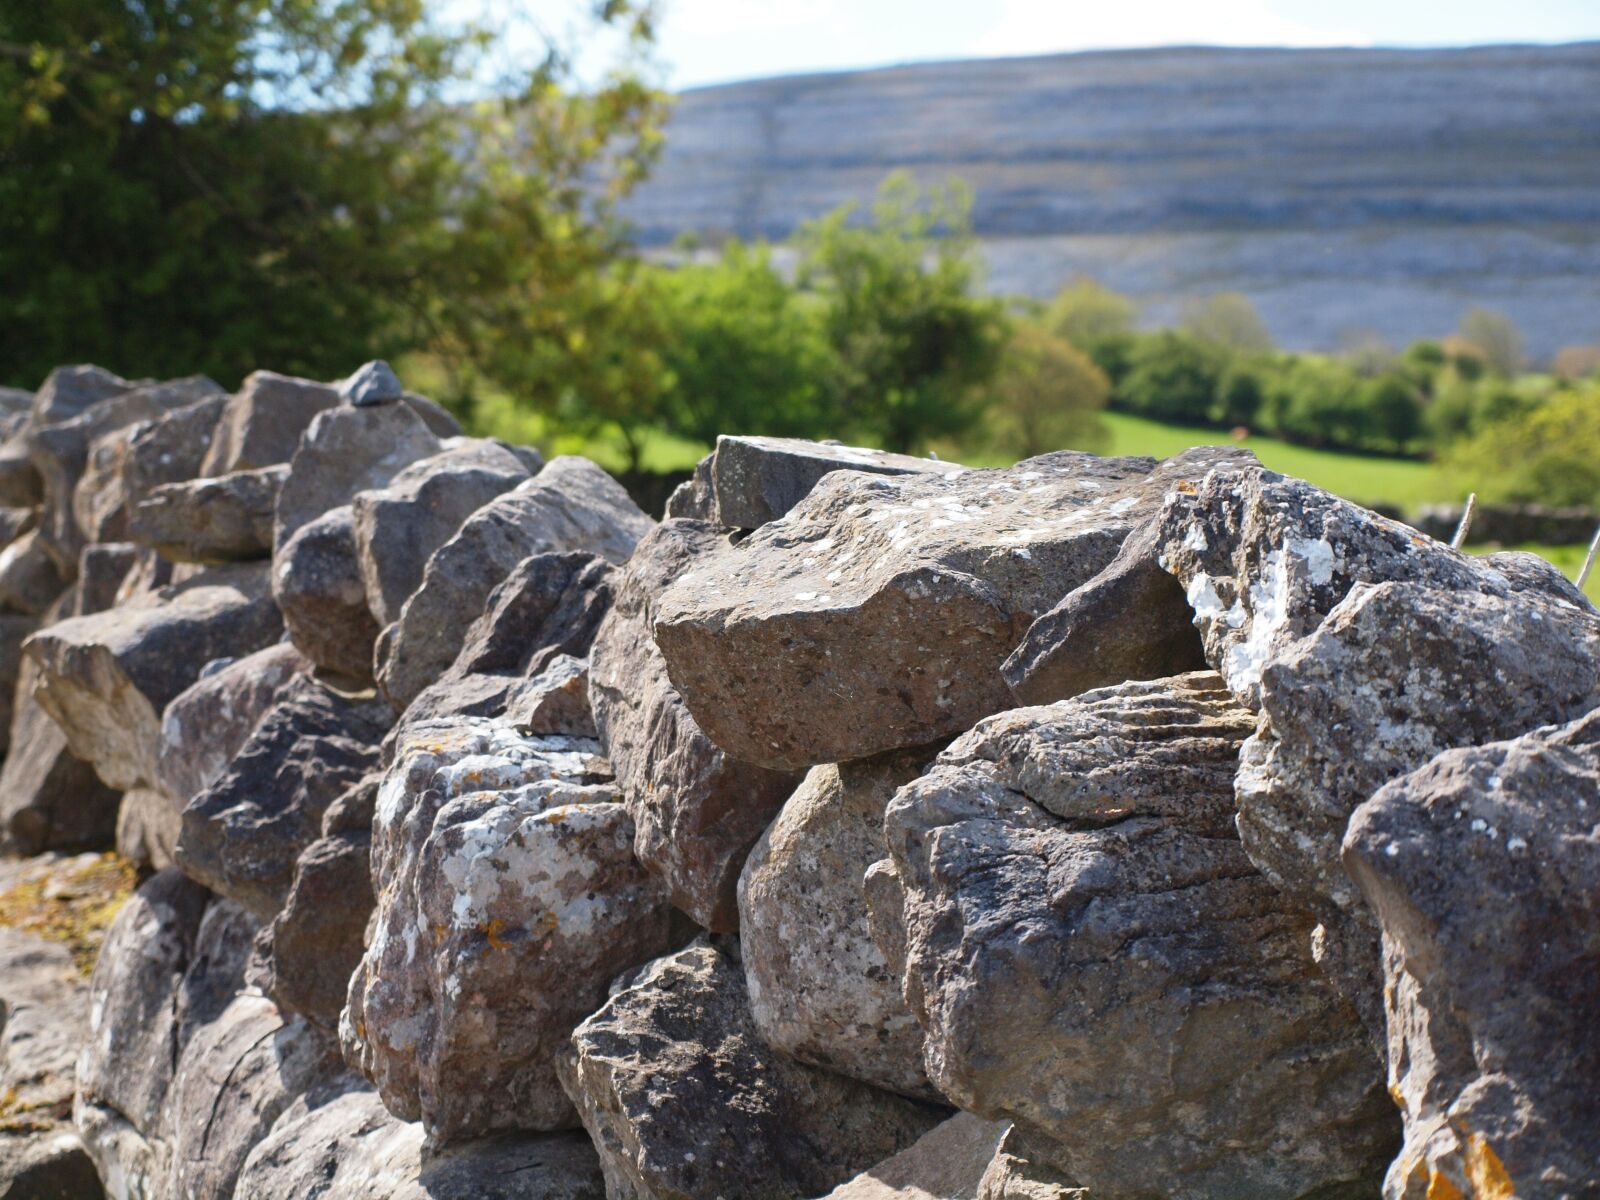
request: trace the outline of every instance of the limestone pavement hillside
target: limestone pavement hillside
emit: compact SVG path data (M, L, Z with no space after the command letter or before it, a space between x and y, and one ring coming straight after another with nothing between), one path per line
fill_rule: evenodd
M846 201L867 201L889 171L908 169L926 183L959 176L976 190L974 219L996 291L1049 295L1075 274L1088 274L1143 301L1152 320L1171 320L1184 298L1235 289L1252 296L1282 343L1331 349L1348 330L1376 331L1395 343L1450 332L1469 304L1500 307L1518 321L1536 355L1594 340L1600 268L1600 43L1440 50L1158 49L928 64L763 80L691 90L677 98L661 163L625 209L645 244L665 246L684 232L778 239Z
M71 366L8 402L0 451L0 694L9 699L0 803L0 1200L1356 1200L1579 1200L1600 1190L1600 613L1542 559L1515 553L1476 558L1217 446L1159 461L1059 452L991 471L823 443L726 436L654 520L593 462L461 435L449 416L373 362L336 386L257 371L231 396L202 378L157 384Z

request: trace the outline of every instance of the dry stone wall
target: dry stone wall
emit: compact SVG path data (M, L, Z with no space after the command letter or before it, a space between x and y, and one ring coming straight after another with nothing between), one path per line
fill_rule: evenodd
M6 743L0 793L0 1193L5 1200L532 1200L1297 1200L1572 1200L1600 1194L1600 613L1551 568L1525 554L1471 557L1223 448L1200 447L1163 462L1060 452L992 471L783 438L725 437L654 521L596 464L472 437L377 362L332 385L258 371L231 397L208 380L126 381L96 367L62 368L38 391L0 399L0 675ZM15 888L43 889L67 851L114 850L141 871L86 979L58 944L3 923Z

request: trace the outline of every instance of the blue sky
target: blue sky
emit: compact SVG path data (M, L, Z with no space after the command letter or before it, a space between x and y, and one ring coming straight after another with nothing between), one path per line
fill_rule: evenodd
M1176 0L665 0L658 54L671 87L681 88L745 78L928 60L1166 44L1288 45L1462 45L1495 42L1549 42L1600 39L1600 0Z

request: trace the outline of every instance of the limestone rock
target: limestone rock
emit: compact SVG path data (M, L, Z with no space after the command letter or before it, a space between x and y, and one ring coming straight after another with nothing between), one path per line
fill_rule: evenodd
M673 685L651 632L660 596L669 583L712 554L726 535L721 529L697 522L670 519L642 540L623 571L614 606L596 636L591 654L590 699L597 729L636 827L636 854L666 882L674 904L705 928L724 933L738 928L737 879L749 850L798 781L797 776L736 762L704 734Z
M342 505L306 523L274 556L272 579L273 593L292 643L311 662L360 686L372 682L374 646L379 630L368 605L361 573L352 506Z
M200 376L139 387L92 405L68 420L34 429L29 435L29 453L44 485L40 524L41 542L65 572L71 571L86 540L74 510L75 491L88 465L90 447L109 434L190 404L221 391L213 381Z
M0 768L0 824L8 848L26 856L44 851L102 848L113 842L118 802L117 794L102 784L92 767L71 754L59 725L40 706L34 694L38 669L25 652L18 667L6 758ZM46 611L42 623L48 625L74 609L80 587L73 585Z
M305 431L290 463L290 472L279 494L273 546L280 550L301 526L329 511L351 502L359 492L386 485L406 466L440 452L441 442L408 405L390 405L364 409L340 407L318 414Z
M52 371L34 396L31 412L35 424L40 426L69 420L96 403L125 393L140 385L139 381L131 382L97 366L84 364L59 367Z
M401 470L386 486L359 493L352 503L357 549L368 603L380 629L398 620L402 605L420 584L428 559L477 509L529 477L529 471L509 449L491 440L464 440Z
M0 443L0 504L10 507L36 508L43 499L43 485L29 453L31 418L25 418L17 431L7 433L4 441Z
M328 385L258 369L245 379L239 391L230 397L215 427L215 436L199 470L201 476L212 477L289 462L293 456L302 434L319 413L340 403L337 392Z
M1385 786L1355 812L1344 842L1344 860L1381 925L1384 936L1391 1092L1405 1117L1406 1141L1387 1178L1385 1194L1392 1198L1584 1195L1600 1186L1600 995L1593 984L1600 940L1600 711L1575 721L1488 745L1446 751L1420 769Z
M582 1132L497 1137L436 1149L426 1147L421 1125L395 1120L374 1093L344 1079L329 1087L295 1101L251 1153L239 1177L235 1195L256 1200L492 1200L603 1200L605 1193L595 1152Z
M363 936L374 905L370 866L370 806L366 829L328 833L307 845L294 864L292 881L283 906L274 919L270 945L271 995L283 1010L303 1015L309 1022L331 1032L336 1031L352 972L359 966L363 952ZM366 780L352 786L359 789L368 787Z
M742 972L716 949L702 942L651 964L622 985L600 1009L579 1025L560 1061L561 1078L600 1154L609 1197L636 1200L718 1196L818 1196L914 1143L947 1113L790 1060L765 1048L749 1017Z
M913 1144L828 1193L825 1200L978 1200L980 1184L1007 1130L1007 1123L988 1121L969 1113L958 1113L930 1131Z
M153 783L157 778L155 758L161 744L160 715L168 702L193 682L204 664L216 658L245 654L277 641L283 625L268 592L265 568L220 568L175 587L112 610L63 621L42 630L25 642L25 652L39 669L34 692L40 704L61 727L74 754L91 763L107 786L125 789Z
M37 519L37 509L25 507L0 507L0 544L8 545L35 526Z
M404 389L395 373L386 361L380 359L365 363L341 383L338 390L342 401L356 407L366 407L398 402L404 395Z
M372 693L342 694L311 675L299 674L285 683L228 767L184 808L177 852L179 866L208 887L243 904L261 920L271 920L285 903L297 858L319 835L326 808L377 763L378 747L393 715Z
M1094 691L1049 707L1013 710L981 722L890 802L884 828L900 893L906 1000L926 1031L926 1064L932 1081L961 1107L989 1117L1009 1116L1048 1137L1054 1166L1098 1198L1298 1197L1326 1188L1371 1188L1393 1149L1393 1115L1381 1091L1381 1069L1355 1013L1312 962L1309 919L1250 865L1233 829L1232 779L1239 749L1254 723L1211 672Z
M389 1110L406 1119L420 1119L431 1137L442 1142L502 1129L556 1130L572 1122L572 1108L555 1077L554 1057L577 1023L600 1004L613 977L667 950L671 922L663 893L632 857L632 825L617 799L596 742L523 737L501 722L467 719L410 727L381 786L373 829L372 875L378 903L371 945L353 977L340 1030L347 1060L375 1083Z
M180 809L164 792L155 788L140 787L124 793L118 805L116 818L115 845L118 855L143 867L158 871L174 865L176 845L181 828Z
M23 661L22 644L39 626L35 618L0 613L0 758L8 752L11 727L15 712L15 698Z
M461 614L480 614L494 589L529 555L582 550L616 564L627 561L636 543L653 525L612 477L587 459L562 457L552 460L537 475L491 501L465 521L458 532L430 557L420 586L403 607L400 618L379 649L379 684L397 708L403 708L455 661L465 627Z
M35 616L43 612L63 591L67 583L55 560L45 549L39 531L35 529L25 532L0 551L0 607L18 613Z
M130 576L139 566L140 549L131 543L102 543L85 546L79 556L72 611L64 615L83 616L115 608L120 602L132 600L140 592L134 589L124 592Z
M467 631L455 662L406 708L401 727L434 718L454 716L504 717L537 733L595 737L588 711L586 658L597 631L613 600L615 569L604 560L582 552L529 556L491 594L486 610ZM517 717L508 712L514 703L519 708Z
M1204 668L1207 664L1183 587L1158 564L1159 527L1151 520L1128 537L1115 559L1093 578L1067 595L1058 605L1034 621L1022 641L1000 668L1017 702L1027 705L1045 704L1132 679L1155 679Z
M835 471L784 517L723 548L674 583L660 601L654 632L674 683L707 736L731 755L778 770L845 761L952 735L1013 702L999 668L1034 620L1111 563L1131 529L1155 512L1168 488L1229 461L1232 450L1200 447L1166 462L1059 452L1006 469L892 476Z
M717 524L719 519L712 472L715 453L704 456L697 464L690 478L679 485L670 495L664 508L664 519L689 519Z
M241 657L209 664L197 680L168 704L163 713L155 784L169 797L175 814L220 776L243 747L282 686L294 676L310 670L310 664L292 644L279 643Z
M20 930L0 927L0 1098L0 1199L94 1200L102 1193L94 1167L70 1122L75 1057L88 1031L88 990L66 946Z
M273 467L163 485L153 489L137 508L130 525L130 537L174 561L212 563L258 559L271 556L276 501L289 470L281 464Z
M751 851L739 881L740 942L753 1022L769 1045L801 1060L906 1095L939 1100L923 1069L923 1033L901 999L899 974L893 974L872 938L863 884L865 870L884 855L883 810L898 787L916 777L935 755L932 751L894 752L874 759L813 768Z
M1040 1159L1034 1149L1036 1141L1020 1128L1014 1125L1003 1137L980 1181L977 1200L1093 1200L1089 1192Z
M237 996L218 1017L194 1031L178 1060L168 1102L172 1141L171 1195L200 1200L230 1200L246 1157L298 1095L338 1073L337 1045L301 1021L285 1018L268 999L246 994Z
M156 486L196 478L227 397L218 391L148 419L143 419L97 438L89 447L86 467L73 492L72 509L79 528L88 542L126 540L129 520L139 505Z
M710 469L717 521L727 527L753 529L783 516L802 500L828 472L842 470L888 475L929 473L943 478L966 470L958 464L858 447L794 438L725 435L718 438Z

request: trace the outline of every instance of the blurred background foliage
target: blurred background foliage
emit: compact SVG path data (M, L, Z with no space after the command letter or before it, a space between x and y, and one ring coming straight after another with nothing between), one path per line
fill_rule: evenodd
M590 454L622 472L681 471L723 432L832 437L985 465L1061 447L1161 455L1198 441L1237 439L1269 463L1365 502L1407 507L1476 490L1485 500L1600 505L1600 346L1570 346L1546 365L1527 362L1517 329L1501 314L1473 308L1451 336L1394 348L1369 335L1327 354L1280 350L1247 297L1223 293L1187 306L1175 328L1144 328L1135 304L1087 279L1068 280L1050 302L988 296L969 222L972 197L959 183L924 189L906 174L889 177L873 205L820 215L783 244L686 244L648 261L634 251L614 206L651 168L670 102L650 81L654 12L648 0L602 0L529 62L509 52L505 29L444 20L422 0L56 0L0 6L0 383L34 387L55 364L95 360L128 376L207 373L230 386L257 366L328 379L375 355L395 358L408 382L451 405L473 430Z

